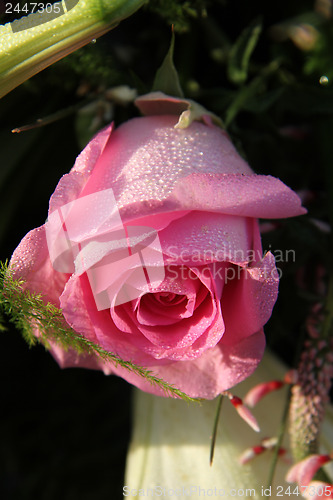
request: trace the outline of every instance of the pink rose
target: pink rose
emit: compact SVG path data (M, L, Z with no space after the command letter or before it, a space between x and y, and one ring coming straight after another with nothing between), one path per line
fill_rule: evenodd
M66 322L77 332L107 350L144 367L193 397L212 398L244 379L254 371L262 356L265 344L263 326L269 318L278 293L278 278L273 255L269 252L263 257L257 218L283 218L304 213L297 195L276 178L255 174L236 151L226 133L205 118L207 124L194 122L186 129L175 128L178 118L175 114L186 109L186 102L172 98L159 99L148 96L141 104L143 110L153 116L132 119L111 133L111 126L99 132L79 156L69 174L63 176L50 200L49 219L47 224L28 233L14 252L11 263L16 275L26 280L28 289L45 294L45 299L61 307ZM54 344L51 352L61 367L77 366L102 370L107 374L114 373L147 392L164 395L163 391L134 373L94 357L80 356L75 352L66 352Z

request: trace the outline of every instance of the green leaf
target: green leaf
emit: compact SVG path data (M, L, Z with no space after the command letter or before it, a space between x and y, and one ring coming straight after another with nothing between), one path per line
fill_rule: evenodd
M167 54L162 64L156 73L152 89L152 92L160 91L168 95L179 97L183 97L184 94L180 85L178 74L173 61L175 38L174 32L172 32L171 43Z
M231 49L228 64L227 71L229 79L234 83L238 85L242 84L247 80L249 63L252 54L256 46L262 30L262 21L257 19L243 31Z
M262 95L254 96L254 98L247 101L244 106L244 109L253 113L260 113L258 114L264 113L270 109L282 95L286 89L284 87L280 87L266 92Z
M55 62L107 32L118 24L122 20L132 14L145 3L145 0L78 0L78 2L67 0L67 12L55 18L45 10L43 14L34 13L13 22L0 26L0 97L5 95L26 80Z
M80 354L99 356L103 361L107 361L125 368L146 379L152 384L160 387L166 395L190 401L198 401L163 380L157 377L150 371L129 361L125 361L115 354L106 350L77 333L66 324L61 310L51 303L45 303L41 294L33 293L24 288L25 281L13 278L12 273L6 264L0 263L0 309L21 332L23 336L30 346L40 343L49 349L51 341L60 345L64 350L73 349ZM39 335L38 339L34 333L34 329L38 329Z

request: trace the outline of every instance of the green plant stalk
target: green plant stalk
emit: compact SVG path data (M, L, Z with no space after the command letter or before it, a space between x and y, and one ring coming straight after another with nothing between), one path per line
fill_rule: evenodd
M225 113L224 122L227 129L233 121L237 115L245 106L247 102L260 92L263 84L269 77L279 69L280 61L276 60L273 60L263 69L259 75L252 80L245 86L241 87L234 99L231 103L227 109Z
M210 465L212 465L213 464L214 454L216 442L218 425L223 399L223 395L219 395L218 400L217 407L215 416L214 421L213 431L211 440L210 457Z
M278 433L278 440L275 446L272 459L270 468L269 475L266 487L268 489L272 486L276 469L278 462L279 451L281 447L282 443L286 430L289 410L290 404L291 392L289 388L281 421L280 426Z
M66 12L62 15L47 22L43 22L47 17L47 13L42 14L34 13L20 20L0 26L0 98L34 75L60 59L104 34L116 26L125 18L132 14L145 3L145 0L79 0L76 6ZM25 22L27 28L13 33L12 24ZM29 25L33 25L40 18L41 24L29 28ZM65 5L62 0L61 4Z

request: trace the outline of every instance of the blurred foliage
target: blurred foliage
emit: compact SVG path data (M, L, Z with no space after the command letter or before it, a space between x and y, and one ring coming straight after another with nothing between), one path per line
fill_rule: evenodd
M157 14L164 19L167 24L172 25L177 32L185 32L191 30L191 23L193 20L207 15L206 8L213 2L210 0L192 0L188 1L176 0L150 0L149 4L147 7L150 11Z
M63 82L69 90L77 85L77 78L89 82L89 84L94 86L103 85L107 85L109 81L115 84L117 83L122 84L122 72L116 59L112 54L101 50L96 50L95 44L90 44L85 47L76 51L58 63L59 67L55 71L51 71L50 78L55 85L61 85L62 77L67 76Z
M195 100L221 117L238 149L257 173L276 176L292 188L301 192L309 215L292 220L276 221L264 225L263 246L265 250L295 251L295 257L278 264L282 272L279 297L271 319L265 328L268 343L288 364L294 361L312 304L324 301L328 275L331 271L333 207L333 85L333 31L331 2L323 0L267 1L259 0L174 1L151 0L147 5L108 34L55 64L22 85L0 101L0 165L0 199L2 215L0 223L1 259L9 257L23 236L32 228L44 223L47 213L48 201L60 177L70 169L83 144L87 142L96 129L112 119L118 124L138 114L130 99L115 98L109 90L122 84L142 94L151 90L155 75L169 48L172 23L176 33L174 60L185 96ZM30 352L9 325L8 333L2 333L2 348L7 354L1 367L5 405L2 426L2 460L0 484L5 491L1 498L12 500L31 498L51 500L60 498L104 500L121 496L126 443L129 436L129 386L122 380L78 369L61 372L52 360L39 348ZM13 135L12 129L71 107L76 109L52 124ZM78 112L89 103L90 114Z

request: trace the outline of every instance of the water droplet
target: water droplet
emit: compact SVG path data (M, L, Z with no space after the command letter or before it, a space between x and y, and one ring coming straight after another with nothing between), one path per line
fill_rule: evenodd
M329 79L326 75L322 75L319 79L319 83L324 86L328 85L329 83Z

